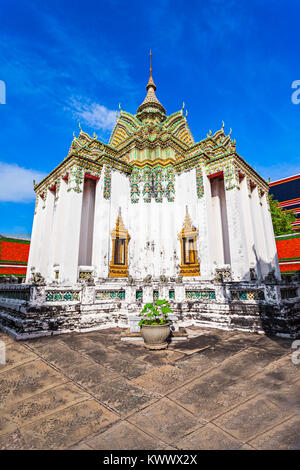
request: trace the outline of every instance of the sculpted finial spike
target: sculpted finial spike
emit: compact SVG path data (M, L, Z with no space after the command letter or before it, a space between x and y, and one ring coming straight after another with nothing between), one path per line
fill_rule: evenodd
M152 76L152 52L150 48L150 76Z
M121 103L119 103L119 110L122 111L121 107Z
M232 132L232 128L230 128L229 136L230 136Z
M186 111L185 118L187 117L188 113L187 109Z
M225 124L223 120L222 121L222 130L224 128Z
M76 138L75 131L73 131L73 137Z
M78 124L81 131L82 131L81 125L80 122Z
M207 137L210 137L212 135L212 131L210 128L208 135L207 133Z

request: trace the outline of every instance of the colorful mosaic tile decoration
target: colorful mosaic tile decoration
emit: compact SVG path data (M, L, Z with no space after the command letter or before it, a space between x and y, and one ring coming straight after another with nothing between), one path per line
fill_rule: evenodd
M97 301L98 300L114 300L112 299L119 300L124 300L125 298L125 291L119 290L105 290L101 291L97 291L95 295Z
M48 291L46 294L46 301L49 302L72 301L79 301L79 292L69 291Z
M196 169L196 186L197 194L198 198L202 198L204 194L204 190L203 177L202 168L199 166L197 166Z
M215 291L205 291L187 290L186 293L186 297L187 299L196 300L194 299L200 300L198 299L207 300L215 300L216 298Z
M142 302L143 298L143 291L141 290L137 290L136 293L136 300L141 300Z
M104 173L104 186L103 195L104 199L110 199L111 193L111 167L107 164L105 164Z
M170 290L169 293L169 298L170 300L174 300L175 298L175 291L174 290Z
M248 291L244 290L246 291L231 291L231 299L234 300L263 300L265 299L264 292L262 291Z

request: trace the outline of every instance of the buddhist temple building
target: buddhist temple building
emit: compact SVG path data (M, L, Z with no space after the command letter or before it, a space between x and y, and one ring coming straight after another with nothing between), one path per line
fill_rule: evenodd
M131 317L139 312L142 304L158 298L170 299L180 326L196 324L221 328L238 328L253 331L265 331L273 329L280 334L293 335L296 327L278 322L282 309L280 293L281 278L268 200L269 185L238 153L230 131L226 135L224 122L216 132L209 131L201 141L195 141L189 127L184 107L169 115L158 98L153 76L150 55L150 74L144 98L134 114L120 110L108 143L101 142L95 134L91 136L80 128L79 136L74 136L68 153L51 173L35 186L36 201L24 297L27 312L34 312L17 324L11 311L7 313L7 304L0 316L0 326L20 337L114 326L128 327ZM298 286L289 286L289 294L284 297L298 297Z

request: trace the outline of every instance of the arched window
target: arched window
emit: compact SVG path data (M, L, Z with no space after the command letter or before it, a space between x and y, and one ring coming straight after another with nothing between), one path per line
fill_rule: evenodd
M130 239L128 232L123 223L121 214L121 210L119 210L119 214L117 218L115 229L113 229L111 233L112 241L112 259L110 263L110 268L109 277L128 277L128 243Z
M180 274L183 276L200 276L200 267L197 254L197 249L196 242L198 233L196 228L193 227L191 219L186 207L186 213L184 222L183 227L178 236L180 240L181 246L181 255Z

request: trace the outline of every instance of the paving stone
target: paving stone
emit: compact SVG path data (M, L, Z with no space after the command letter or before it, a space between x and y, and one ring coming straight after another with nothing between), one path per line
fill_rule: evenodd
M250 441L249 440L249 444L260 450L300 450L300 416L295 416L282 423L269 431L261 434Z
M267 366L275 362L277 358L273 354L266 350L253 347L250 347L225 360L219 367L224 373L229 375L233 378L251 377L253 375L260 372Z
M33 361L4 372L0 374L0 387L1 393L0 410L12 403L16 403L30 396L41 392L56 385L66 382L67 379L40 360Z
M203 422L199 420L186 410L179 406L165 397L156 403L140 411L132 416L128 419L131 423L136 425L162 440L167 444L171 444L178 440L185 434L193 431L199 426L203 425Z
M136 361L124 359L118 358L120 359L112 361L106 364L109 368L125 377L125 378L132 379L139 377L151 370L153 368L148 364L144 362L135 360Z
M155 439L146 434L135 426L127 422L123 421L114 425L106 431L88 440L87 439L87 444L94 449L99 450L145 450L160 449L164 448L164 444L157 439Z
M15 340L5 333L1 331L0 332L0 341L4 342L6 344L12 343L15 344Z
M213 368L228 358L232 357L236 353L228 348L221 347L223 346L216 345L215 347L208 348L191 355L183 357L183 358L176 361L176 366L183 370L187 372L191 371L197 372L197 375L200 376L204 373Z
M232 381L230 376L216 369L195 380L179 389L173 392L168 395L171 399L192 412L198 417L203 419L210 420L227 411L231 408L247 399L241 392L235 381Z
M19 343L8 343L5 348L5 364L0 364L0 374L5 371L19 365L29 362L38 358L38 356Z
M243 441L247 441L252 437L274 426L288 417L288 413L282 410L263 396L258 396L246 402L223 415L213 422L229 433Z
M56 343L55 346L52 343L39 347L38 354L42 357L48 362L52 363L58 368L63 370L63 369L80 361L82 357L80 353L71 349L63 343Z
M291 345L292 341L288 339L279 338L275 337L270 338L270 337L263 335L261 335L259 339L255 342L255 347L261 348L259 347L265 348L270 352L278 356L287 354L287 353L291 352Z
M122 378L106 382L93 389L93 395L102 402L118 412L123 417L127 416L137 410L150 404L158 399L160 397L155 393L149 392L138 387L130 381L130 382Z
M64 450L95 450L93 449L85 443L78 443L80 444L76 444L72 446L67 449Z
M298 381L292 384L285 384L279 389L265 392L267 399L271 401L276 404L283 410L289 411L291 413L295 413L300 414L300 394L299 390L300 386L300 382Z
M51 336L42 336L44 337L30 339L20 342L20 344L26 344L26 345L34 350L38 350L39 348L50 344L54 347L56 346L55 345L60 343L62 336L66 336L64 335L53 335Z
M147 390L154 391L162 395L166 394L177 388L182 386L193 377L185 371L171 365L163 365L162 367L156 368L132 381L136 385L141 387Z
M184 358L185 357L189 357L182 353L168 349L159 351L150 351L145 353L145 348L144 350L144 356L142 356L141 360L150 364L154 367L160 367L161 365L168 364L173 364L180 359Z
M15 431L8 433L4 435L0 435L0 450L18 450L29 449L29 448L21 433L17 428ZM35 449L32 446L31 449Z
M90 361L83 358L80 362L64 370L65 375L71 379L85 388L91 391L96 388L101 384L106 381L110 381L115 379L119 376L115 372L111 372L97 363L93 363Z
M200 335L191 338L186 341L182 341L174 342L171 347L174 351L178 351L187 354L192 354L196 351L208 347L212 346L218 343L221 339L219 335L205 334Z
M278 390L283 387L287 384L291 384L295 382L300 379L300 365L293 364L291 359L291 355L288 355L273 362L268 365L263 371L256 375L252 377L251 382L252 380L253 385L257 390L262 392L274 390Z
M81 353L85 353L90 347L91 349L95 348L95 343L91 340L85 337L85 335L75 334L67 334L65 335L60 335L59 337L59 341L64 344L65 344L71 349ZM100 347L104 348L104 345L101 345L101 343L99 340L99 349Z
M14 403L6 407L4 412L4 416L9 417L10 421L17 427L23 426L23 425L36 420L63 409L69 406L88 399L89 395L76 386L70 383L68 383L50 389L21 401L17 403Z
M208 423L204 426L188 435L175 444L178 449L195 450L238 450L243 448L243 443L237 439L231 436L213 424Z
M61 412L56 413L46 418L18 428L21 434L21 444L23 449L63 449L69 447L80 440L87 435L100 431L118 419L116 415L106 409L94 400L89 400L70 407ZM5 448L9 448L12 440L12 436L6 435L6 440L0 436L0 446L4 444Z

